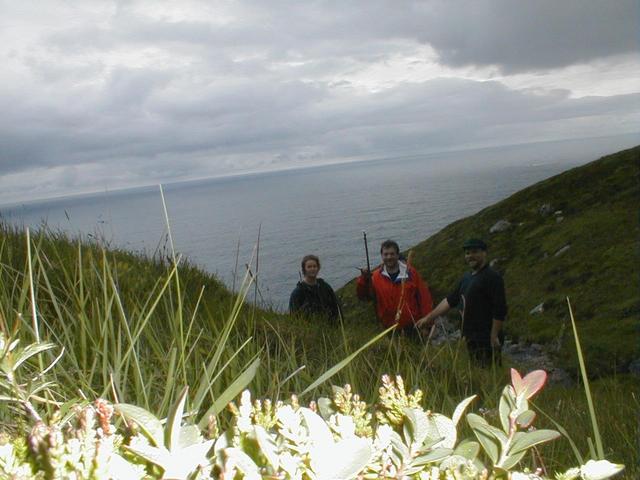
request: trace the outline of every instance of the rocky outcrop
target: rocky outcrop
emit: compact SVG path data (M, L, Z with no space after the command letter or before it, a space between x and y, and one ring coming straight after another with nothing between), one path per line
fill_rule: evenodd
M511 228L512 224L508 221L503 219L502 220L498 220L489 230L490 233L493 234L505 231Z
M507 339L504 344L502 352L506 360L517 365L520 369L528 370L543 369L549 373L549 382L562 385L569 385L573 383L572 378L567 371L555 366L548 352L548 348L540 344L534 343L529 344L525 343L513 343L511 340ZM435 326L429 340L430 344L437 346L446 343L456 343L461 337L461 331L446 317L441 316L436 319L434 323Z
M529 311L529 314L532 315L540 314L544 312L544 302L542 302Z

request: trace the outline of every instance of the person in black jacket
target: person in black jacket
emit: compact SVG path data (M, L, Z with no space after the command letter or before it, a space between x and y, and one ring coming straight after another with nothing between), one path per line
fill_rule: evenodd
M462 329L462 336L466 339L467 347L472 358L476 360L483 365L489 365L493 361L500 363L500 352L504 337L502 329L507 313L507 307L504 282L501 276L487 264L487 246L485 242L479 239L469 239L463 245L465 259L471 270L465 274L452 292L440 302L435 309L420 322L420 326L431 326L436 317L444 314L452 308L456 307L461 311L463 320Z
M340 309L337 297L330 285L318 276L320 269L320 261L318 257L314 255L306 255L301 262L301 268L303 279L298 282L290 297L289 308L290 314L317 315L321 315L333 321L337 319L340 314Z

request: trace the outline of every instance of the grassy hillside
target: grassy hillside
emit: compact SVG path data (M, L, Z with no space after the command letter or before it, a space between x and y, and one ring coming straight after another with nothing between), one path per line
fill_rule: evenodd
M80 399L102 397L136 404L164 416L184 385L190 385L189 408L202 413L212 403L226 398L225 393L261 360L249 385L255 397L276 399L300 393L331 368L339 364L381 331L371 305L354 301L351 286L343 290L346 315L344 325L333 325L319 319L296 318L247 305L211 276L183 262L176 271L168 259L148 258L47 232L34 234L29 244L24 233L0 224L0 331L16 336L24 346L39 338L57 345L48 355L48 362L61 357L45 378L56 388L46 394L68 408ZM581 234L583 227L626 215L636 221L638 149L604 159L528 189L468 219L453 224L415 249L414 261L431 284L438 300L464 269L459 245L466 236L484 234L498 218L523 224L490 237L492 258L501 256L511 302L510 330L526 338L544 338L545 328L553 338L566 318L562 295L571 294L589 353L588 366L594 366L594 345L611 333L613 345L603 345L620 358L633 350L633 338L620 332L625 324L633 335L634 313L638 310L636 224L610 221L611 235ZM493 420L501 390L508 380L507 366L491 371L473 366L461 344L426 347L410 339L387 336L363 351L317 388L299 397L302 404L330 390L330 384L350 384L369 404L377 401L381 374L402 374L408 388L425 389L424 407L450 415L458 402L471 394L480 394L472 408ZM627 421L638 411L638 385L629 378L617 377L598 380L591 386L607 458L629 465L627 478L637 478L638 453L635 447L639 424ZM583 391L579 386L545 388L534 406L566 427L569 435L584 456L593 435ZM549 470L558 470L579 462L567 438L539 448ZM0 400L0 431L20 429L15 410ZM538 207L545 201L564 211L564 222L538 215ZM540 317L528 317L528 310L544 300L549 306ZM548 291L542 276L548 268L554 269L555 290ZM582 291L595 292L592 281L606 282L595 298L581 298ZM553 251L568 241L573 245L565 255L553 258ZM553 422L540 412L537 428L555 428ZM38 399L37 407L49 416L55 414L51 404ZM601 339L587 338L587 327L597 328ZM527 456L523 464L534 469L538 461ZM588 253L592 241L607 246ZM573 358L567 334L563 350ZM597 265L605 272L588 270L583 265ZM462 426L461 437L471 435L470 428ZM589 272L580 288L574 282ZM570 191L556 185L575 184ZM613 281L620 280L618 290L613 293ZM610 329L611 319L615 319L617 329ZM593 307L593 317L584 313Z
M504 274L510 311L507 326L508 333L517 339L559 346L558 361L563 366L575 366L576 358L565 297L570 297L591 373L597 374L626 370L631 360L638 357L640 298L638 241L639 237L638 210L640 203L640 146L599 159L533 185L474 215L455 222L413 248L413 263L429 282L436 301L440 301L455 284L465 269L461 247L464 239L471 237L485 238L489 245L489 259L497 259L496 268ZM349 284L342 291L347 303L353 305L351 317L372 316L372 310L353 301L353 284ZM491 234L489 229L501 219L512 224L507 230ZM542 302L545 310L535 315L529 312ZM555 255L568 245L563 253Z

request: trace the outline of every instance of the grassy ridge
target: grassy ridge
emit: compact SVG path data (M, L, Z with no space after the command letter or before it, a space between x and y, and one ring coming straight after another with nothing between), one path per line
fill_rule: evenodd
M344 325L332 325L317 319L310 321L244 305L232 327L227 321L238 297L213 277L184 263L176 273L169 261L145 258L122 251L106 250L99 245L73 241L60 234L42 233L31 238L32 275L28 266L25 234L4 226L0 230L0 319L9 331L16 329L25 344L34 340L29 279L33 278L40 336L65 348L59 364L49 373L59 386L54 400L62 402L84 395L89 398L103 396L140 405L164 416L185 383L191 387L191 406L200 389L206 397L202 408L218 399L258 355L262 362L250 386L255 397L281 398L297 394L380 332L370 304L357 303L345 294L347 316ZM380 376L384 373L403 375L406 385L425 389L424 407L450 415L458 401L474 393L481 395L473 409L483 408L486 416L494 415L501 389L508 380L507 369L481 370L470 363L461 344L427 348L406 338L385 337L363 352L319 388L300 398L303 403L329 390L329 384L349 384L368 402L376 402ZM636 478L638 459L635 443L638 433L638 423L629 421L638 410L638 385L624 378L611 378L592 385L607 458L629 465L628 478ZM588 451L589 417L582 390L578 387L545 389L535 404L565 426L583 456ZM543 447L540 452L551 470L578 463L567 439ZM12 411L0 401L0 428L15 428ZM541 417L537 423L539 428L555 428L550 421ZM450 282L464 268L451 264ZM418 248L415 259L422 272L426 271ZM436 297L446 289L435 288ZM526 465L534 466L533 459L525 460Z
M576 369L575 353L565 298L570 297L574 308L591 374L604 374L625 370L632 359L640 357L638 350L638 320L640 313L640 297L638 241L639 236L638 209L640 202L640 147L635 147L600 159L535 184L472 216L456 221L428 239L412 248L414 264L428 281L436 302L441 300L455 285L466 268L463 261L461 246L465 238L478 237L486 239L490 246L489 259L497 259L497 267L504 275L510 312L506 327L509 335L526 341L558 345L559 365ZM356 306L352 283L341 291L347 302L355 307L354 316L373 315L368 307ZM513 225L506 231L490 234L489 229L500 220L507 220ZM544 303L544 313L535 314L528 313L540 303ZM551 213L544 215L539 211L544 204L551 205ZM570 249L556 257L557 252L568 244Z

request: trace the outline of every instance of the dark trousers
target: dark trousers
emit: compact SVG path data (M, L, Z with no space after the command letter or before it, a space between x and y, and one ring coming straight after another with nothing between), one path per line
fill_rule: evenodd
M492 347L491 343L486 341L471 340L467 340L467 348L471 359L477 362L481 366L486 367L494 364L499 366L502 365L501 353L501 349Z

